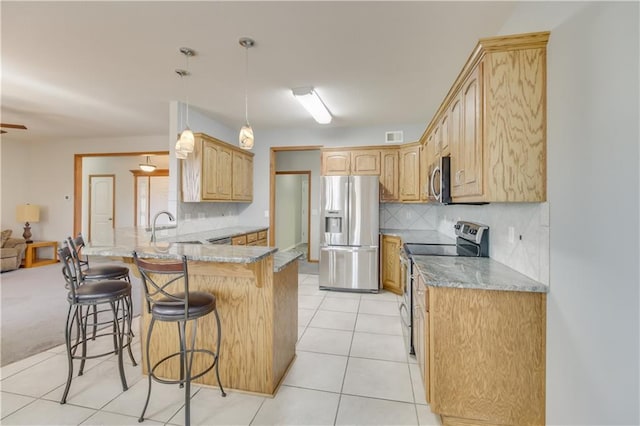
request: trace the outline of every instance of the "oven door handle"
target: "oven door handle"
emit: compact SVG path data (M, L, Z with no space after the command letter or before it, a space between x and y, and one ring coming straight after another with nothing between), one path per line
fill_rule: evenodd
M408 309L404 302L400 304L399 308L400 316L401 320L406 327L410 327L410 323L407 323L405 320L404 315L402 315L402 313L403 309L408 312Z

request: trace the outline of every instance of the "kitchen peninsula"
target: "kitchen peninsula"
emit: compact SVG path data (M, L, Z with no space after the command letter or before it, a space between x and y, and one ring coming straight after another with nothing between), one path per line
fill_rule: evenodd
M267 395L274 395L284 375L295 357L295 345L297 340L298 286L298 253L278 252L276 248L259 246L240 246L190 243L206 238L206 233L175 235L155 243L148 242L148 234L135 232L119 232L112 246L87 246L82 253L87 255L116 256L131 262L134 249L141 258L166 259L178 259L185 255L188 260L190 290L208 292L216 296L222 329L219 370L222 384L226 388ZM157 323L149 346L152 359L158 360L178 350L177 328L171 324ZM206 319L199 322L196 341L198 347L213 347L217 339L214 319ZM140 334L144 354L149 316L143 304ZM175 364L167 363L166 368L157 370L159 376L174 378L179 374L177 359ZM217 387L215 372L211 371L195 382ZM195 357L194 368L199 371L208 360ZM144 360L143 373L147 374ZM210 231L218 236L220 231Z

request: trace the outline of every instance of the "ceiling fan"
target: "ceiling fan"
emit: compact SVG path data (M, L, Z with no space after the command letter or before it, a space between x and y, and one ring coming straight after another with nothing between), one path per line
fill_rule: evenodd
M21 124L20 124L0 123L0 128L5 128L16 129L27 130L27 127ZM8 133L4 130L0 130L0 134L3 133Z

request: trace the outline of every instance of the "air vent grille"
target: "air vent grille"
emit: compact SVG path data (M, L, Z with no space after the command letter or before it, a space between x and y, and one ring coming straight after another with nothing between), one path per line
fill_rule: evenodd
M403 131L390 131L385 133L385 143L395 144L404 142L403 141Z

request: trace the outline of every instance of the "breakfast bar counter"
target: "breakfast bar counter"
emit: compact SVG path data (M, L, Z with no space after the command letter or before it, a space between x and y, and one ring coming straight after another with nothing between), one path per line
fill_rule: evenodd
M180 259L184 254L188 261L190 291L203 291L215 295L222 328L219 370L223 387L266 395L274 395L281 381L294 358L298 329L297 323L298 303L298 253L281 253L272 247L199 244L187 244L162 241L154 243L142 243L138 240L125 244L97 247L87 246L82 252L87 255L117 256L131 262L134 249L141 258L168 259ZM152 363L178 350L177 326L160 322L155 326L150 345L150 355ZM217 334L214 316L209 316L199 321L195 345L215 350ZM179 374L178 357L174 357L175 363L168 362L156 371L158 376L176 379ZM147 312L145 300L140 300L143 304L140 333L142 345L142 354L146 352L145 343L150 316ZM206 385L217 386L214 369L195 381ZM210 360L194 358L194 368L197 372ZM142 359L143 373L147 373L146 360ZM138 273L132 263L132 273Z

